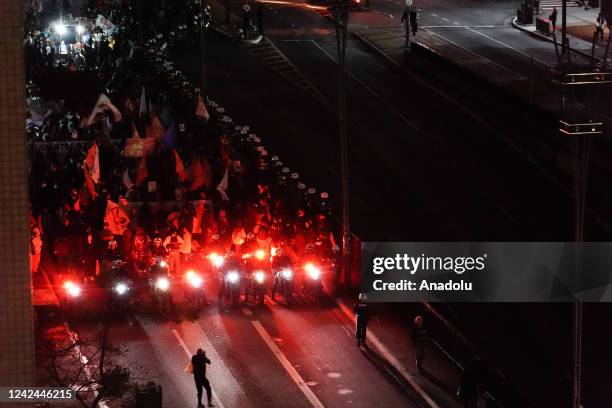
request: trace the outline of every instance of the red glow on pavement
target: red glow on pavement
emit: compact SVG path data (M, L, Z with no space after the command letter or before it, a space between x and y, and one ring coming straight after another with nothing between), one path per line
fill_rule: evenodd
M329 8L325 6L320 6L309 4L302 2L294 2L282 0L260 0L257 2L267 4L275 4L292 6L308 8L308 9L321 10L326 10Z

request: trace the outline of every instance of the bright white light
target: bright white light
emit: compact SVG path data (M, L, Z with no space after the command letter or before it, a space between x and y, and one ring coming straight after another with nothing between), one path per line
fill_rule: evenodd
M159 265L162 267L167 267L167 263L163 260L161 261L160 261Z
M197 288L201 287L203 283L203 280L201 276L193 271L194 270L190 270L186 273L186 277L188 282L192 287Z
M162 277L160 278L158 278L155 284L156 288L157 288L163 291L167 291L169 289L170 285L168 278Z
M281 270L281 272L283 277L287 279L290 279L292 276L292 270L288 268Z
M72 297L76 297L80 296L81 292L82 291L80 286L71 281L68 281L64 283L64 287L68 294Z
M264 282L265 278L265 273L262 271L256 271L254 275L257 282L261 284Z
M239 279L239 274L235 271L230 271L227 276L228 280L232 283L236 283Z
M124 295L129 289L129 288L126 283L120 282L115 287L115 291L120 295Z
M61 22L57 22L54 26L55 31L60 35L60 36L65 34L67 30L66 31L66 26Z
M265 255L265 251L261 249L258 249L255 253L256 258L260 260L264 259Z
M321 270L317 267L311 263L307 263L304 267L306 271L312 279L318 280L321 276Z
M219 255L216 253L210 253L208 257L212 264L216 267L220 267L223 265L224 261L224 260L223 256Z
M83 34L85 31L85 30L84 26L80 25L77 25L76 30L79 35Z

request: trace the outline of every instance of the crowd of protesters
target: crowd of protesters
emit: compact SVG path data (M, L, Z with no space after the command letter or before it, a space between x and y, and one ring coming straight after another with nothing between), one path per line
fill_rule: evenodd
M328 195L307 187L276 157L269 154L248 126L236 126L223 108L211 101L176 68L171 58L176 47L189 45L187 23L192 21L188 6L185 19L172 31L147 29L148 39L139 43L133 40L137 29L128 7L103 5L102 9L91 7L80 22L84 28L81 37L87 37L98 53L84 66L95 71L98 83L91 85L102 90L97 100L69 110L58 102L52 113L34 115L31 108L27 123L30 145L30 186L32 241L32 271L37 272L41 252L47 254L59 271L81 273L93 279L107 261L118 258L131 262L134 270L156 251L167 251L171 270L180 269L181 261L195 249L213 246L238 249L248 239L263 244L291 242L296 252L304 251L308 243L315 243L322 256L330 257L337 248L329 221ZM30 54L32 99L37 99L38 69L64 70L67 66L41 58L41 41L31 34L45 31L35 24L41 19L31 18L26 47ZM112 24L113 30L101 29L98 45L93 38L101 15Z

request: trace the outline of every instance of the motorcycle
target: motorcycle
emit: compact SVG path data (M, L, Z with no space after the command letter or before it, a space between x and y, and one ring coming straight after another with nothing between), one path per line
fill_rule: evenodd
M250 253L243 255L248 276L247 285L245 291L245 297L244 302L248 304L249 296L251 296L256 300L259 305L263 305L266 291L266 287L267 275L266 270L269 270L269 259L264 250L258 249L252 255Z
M75 279L67 279L62 285L63 291L63 295L61 301L62 306L65 312L69 314L77 314L80 308L79 308L81 301L84 289L82 284L79 280Z
M237 262L228 262L220 273L220 285L219 300L220 302L224 296L227 302L231 302L235 306L239 305L240 297L240 291L242 276L242 272L240 269L240 264Z
M166 260L161 257L156 257L153 264L150 269L149 283L151 288L153 305L159 309L162 313L166 314L172 312L174 309L171 290L172 281L169 272L168 266Z
M110 307L113 312L125 313L129 310L131 293L133 285L133 282L130 280L125 272L125 263L119 260L116 260L111 263L110 269L113 277L111 283Z
M294 276L293 270L289 267L285 266L274 271L274 282L272 288L272 300L275 300L276 293L278 292L282 294L288 304L292 304L293 300Z
M191 269L186 272L184 277L185 281L185 294L184 296L188 304L196 311L201 309L205 305L209 304L206 298L205 292L203 287L204 281L203 277L192 269Z
M322 271L321 266L313 262L308 262L303 265L304 275L303 273L302 292L306 295L310 295L315 302L320 302L322 295Z

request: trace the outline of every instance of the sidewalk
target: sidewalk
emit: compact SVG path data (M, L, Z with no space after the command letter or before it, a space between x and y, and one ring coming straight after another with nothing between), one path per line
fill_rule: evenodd
M567 21L567 30L570 48L574 53L590 60L592 51L592 44L595 28L595 21L599 12L599 8L586 10L577 6L576 8L568 8ZM512 26L517 29L527 33L533 37L544 41L553 42L552 36L548 36L537 31L535 25L535 18L540 17L548 18L552 8L544 7L539 15L534 15L534 24L526 25L521 25L517 23L517 18L515 17L511 20ZM600 41L596 44L594 55L595 59L600 63L603 58L609 33L609 29L604 26L604 41ZM561 39L561 28L557 26L557 40L560 45ZM612 56L608 54L608 65L610 63Z
M410 337L407 321L395 321L394 317L380 309L379 304L371 304L373 316L368 326L367 337L368 349L363 349L365 355L375 363L381 364L391 368L394 373L399 376L401 380L407 383L426 407L433 408L458 408L462 406L455 396L462 372L459 366L454 363L437 348L434 341L426 350L426 356L423 363L424 370L422 374L418 374L414 357L414 349ZM352 300L346 299L338 299L338 305L347 318L355 325L355 318L352 312Z

